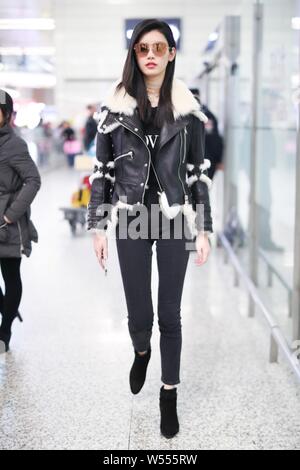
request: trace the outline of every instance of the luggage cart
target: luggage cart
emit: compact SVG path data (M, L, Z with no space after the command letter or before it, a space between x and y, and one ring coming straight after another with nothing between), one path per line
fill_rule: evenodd
M62 207L58 209L63 212L65 220L69 223L72 235L75 236L77 232L78 225L84 228L86 223L87 207L90 199L91 185L89 181L89 177L93 170L93 155L92 153L88 155L78 155L75 159L75 169L81 173L79 187L72 195L70 207Z

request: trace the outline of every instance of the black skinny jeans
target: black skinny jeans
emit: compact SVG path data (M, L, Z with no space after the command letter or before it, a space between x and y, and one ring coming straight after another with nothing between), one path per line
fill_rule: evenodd
M5 332L10 332L12 323L18 311L22 295L22 284L20 270L21 258L0 258L1 271L5 286L5 296L0 287L0 311L2 315L2 321L0 329Z
M125 239L120 238L120 229L122 225L120 212L127 211L128 217L128 222L125 226L125 231L129 224L136 216L125 209L119 209L119 220L116 230L116 242L128 313L128 326L133 345L136 351L141 352L145 351L149 348L152 331L154 314L153 309L151 288L152 248L154 242L156 242L157 263L159 279L157 312L160 336L161 368L162 372L161 379L164 384L175 385L180 383L180 364L182 341L181 312L181 301L184 282L190 252L186 248L186 244L192 240L184 235L179 240L174 238L174 227L175 219L181 218L181 223L186 224L184 215L180 212L171 222L170 239L162 239L162 221L164 217L160 212L159 236L151 239L151 232L149 227L149 236L146 240L141 238L133 239L129 238ZM148 219L150 225L151 217L150 212Z

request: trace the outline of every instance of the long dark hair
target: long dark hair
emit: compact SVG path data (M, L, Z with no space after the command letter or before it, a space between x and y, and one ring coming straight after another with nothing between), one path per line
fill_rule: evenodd
M176 43L171 29L167 23L156 19L147 19L137 24L134 29L130 43L123 71L122 80L116 89L120 90L123 85L127 93L136 99L140 117L145 123L149 121L151 114L151 106L148 99L146 87L143 75L138 66L134 50L134 46L144 34L153 30L157 30L164 35L170 47L176 47ZM175 59L168 63L160 92L159 104L154 124L160 128L164 122L174 122L173 111L173 106L171 97L172 85L174 76L175 64Z
M11 97L5 90L1 89L0 90L0 108L2 112L4 120L4 125L6 124L10 124L11 119L13 112L13 101Z

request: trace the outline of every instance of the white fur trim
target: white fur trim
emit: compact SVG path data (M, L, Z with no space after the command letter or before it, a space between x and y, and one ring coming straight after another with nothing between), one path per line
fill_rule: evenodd
M96 172L92 174L89 178L89 181L92 186L93 181L97 179L103 178L103 172L97 171Z
M115 177L112 176L108 174L105 174L105 178L109 180L114 184L115 182Z
M201 174L199 180L203 182L207 185L210 190L212 186L212 181L207 175L203 174ZM198 179L199 178L195 175L191 175L187 180L187 183L190 188Z
M111 180L113 182L111 183L115 183L115 177L112 176L108 174L103 175L105 174L99 169L102 169L104 166L103 162L99 162L95 156L93 160L94 165L97 169L89 178L90 184L92 184L95 179L98 179L103 177L103 176L107 179ZM110 169L112 169L116 166L115 165L113 161L109 161L105 166Z
M203 120L203 115L200 110L200 106L198 102L194 96L185 83L181 80L175 78L173 81L172 92L171 96L172 96L173 109L175 121L181 116L185 116L189 114L194 112L199 111L199 120Z
M187 183L190 188L198 179L199 178L195 175L190 176L187 180Z
M202 182L206 183L209 189L212 187L212 181L206 174L202 173L199 178ZM208 159L204 159L203 163L199 165L199 167L201 171L202 172L208 169L211 165L211 161ZM192 186L198 179L197 175L193 175L188 178L186 178L186 179L188 186ZM187 164L187 170L191 172L193 171L196 166L192 164Z
M174 119L176 120L182 116L186 116L191 113L195 115L199 119L204 122L207 122L208 120L204 113L200 110L201 106L196 99L185 83L181 80L174 78L173 81L171 96L172 96L173 109ZM116 87L122 81L119 79L113 83L102 105L108 108L112 113L121 113L127 116L132 116L137 105L136 99L127 93L123 86L120 90L116 91ZM110 132L105 129L102 133Z
M195 167L195 165L193 164L187 163L186 168L187 166L187 170L191 172Z
M103 166L103 162L101 162L96 158L98 157L93 157L92 164L93 162L93 166L96 166L98 168L102 168Z
M211 161L208 159L204 159L204 162L201 164L199 166L202 171L204 171L209 168L211 167ZM192 171L195 167L195 165L188 162L186 166L188 171Z
M111 112L116 113L122 113L129 116L132 116L137 105L136 100L125 91L124 87L120 90L116 90L117 85L122 81L119 79L114 82L109 90L106 98L102 104L108 108L109 108Z
M192 236L196 236L198 233L196 226L195 220L197 215L192 206L192 204L188 203L190 204L186 204L182 205L182 212L186 218L189 229L192 235Z
M192 115L193 113L197 118L205 123L209 122L208 121L208 119L206 115L199 109L198 110L192 111ZM198 106L200 106L199 104Z
M205 183L206 183L206 184L210 190L211 186L212 188L212 181L207 175L203 174L200 176L200 180Z
M99 132L103 134L107 134L111 132L120 126L121 126L120 122L115 122L108 126L105 126L105 129L99 129L98 127Z
M102 112L98 113L99 122L97 128L100 133L100 129L107 116L109 112L108 110L103 110Z
M116 205L117 208L123 208L121 209L125 208L130 210L131 212L134 208L134 205L132 205L122 202L124 201L119 200Z
M211 161L208 159L204 159L204 163L200 164L200 168L203 172L204 171L207 169L211 167Z

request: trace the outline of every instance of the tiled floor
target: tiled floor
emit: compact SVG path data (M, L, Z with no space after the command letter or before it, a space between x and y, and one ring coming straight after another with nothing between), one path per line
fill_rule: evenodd
M133 358L131 343L128 334L125 301L117 259L114 240L110 240L109 251L108 276L104 277L94 256L91 237L83 232L73 239L67 226L57 208L66 204L79 176L65 169L44 175L42 189L34 206L33 216L40 233L40 242L30 259L23 262L24 295L21 308L25 324L15 324L10 354L0 356L0 449L293 449L300 448L300 386L282 360L278 366L268 364L269 334L260 319L247 319L247 295L234 287L231 267L224 264L221 249L213 248L208 264L200 268L193 264L195 253L191 253L182 304L183 340L181 384L178 388L178 410L181 426L180 434L171 441L160 436L158 400L160 384L160 364L157 320L153 337L153 354L149 365L147 381L141 393L135 397L130 394L128 376ZM153 292L156 296L157 276L154 268Z

